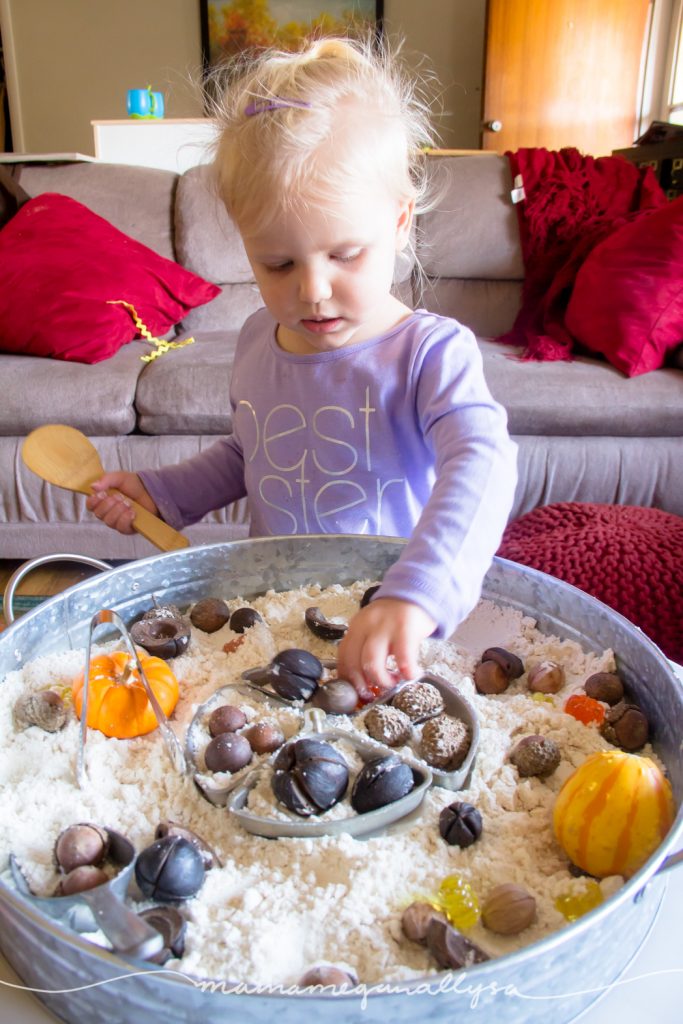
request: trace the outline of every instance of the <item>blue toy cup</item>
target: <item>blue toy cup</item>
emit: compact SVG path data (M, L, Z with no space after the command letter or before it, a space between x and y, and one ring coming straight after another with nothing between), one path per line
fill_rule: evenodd
M129 116L135 118L162 118L164 114L164 98L162 92L152 92L151 85L144 89L139 88L127 90L127 111Z
M164 97L162 92L151 92L151 116L158 118L164 118Z

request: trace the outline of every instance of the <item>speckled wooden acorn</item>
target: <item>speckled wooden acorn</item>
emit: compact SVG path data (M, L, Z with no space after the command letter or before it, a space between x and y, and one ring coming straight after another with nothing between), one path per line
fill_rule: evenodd
M516 767L521 777L537 777L544 778L552 774L560 764L561 756L558 746L551 738L538 734L532 734L522 738L515 746L510 753L510 760Z
M616 750L599 752L590 756L565 782L557 796L553 814L554 833L560 845L573 863L591 875L599 878L614 875L631 876L645 863L667 834L675 818L675 807L670 784L656 764L649 758Z
M65 725L67 718L67 710L61 695L49 689L22 695L15 704L13 710L13 720L16 729L22 730L34 725L47 732L57 732Z

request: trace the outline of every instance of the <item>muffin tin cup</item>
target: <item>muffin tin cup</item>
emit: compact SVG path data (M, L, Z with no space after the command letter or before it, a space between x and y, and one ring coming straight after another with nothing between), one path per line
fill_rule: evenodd
M271 771L276 754L271 757L267 765L252 770L240 786L232 790L227 802L227 809L248 832L267 838L280 838L284 837L311 838L346 834L359 838L367 838L375 834L385 833L386 829L418 808L433 780L431 771L426 764L412 757L402 756L382 744L345 729L333 728L317 729L323 722L324 713L312 714L308 719L312 727L301 732L295 739L314 736L319 740L332 743L343 742L353 747L364 761L392 754L411 767L415 784L413 789L405 796L378 809L361 814L354 812L343 818L325 820L324 815L312 820L299 817L278 805L278 810L288 814L288 820L264 817L249 811L247 805L250 792L262 778L264 772ZM352 781L343 800L348 800Z
M250 684L231 683L217 690L197 709L187 730L185 745L186 758L194 773L194 782L208 801L217 806L225 806L229 795L256 766L251 762L232 774L220 773L221 779L217 780L209 770L202 767L202 752L207 745L208 729L206 723L212 711L229 701L231 696L236 695L257 701L274 714L283 710L283 705L299 716L303 725L303 709ZM263 762L267 759L267 755L254 755ZM302 725L296 730L298 735Z
M374 702L363 707L353 717L365 714L371 707L379 705L390 705L397 694L406 687L421 682L426 682L438 689L443 699L444 707L442 714L461 720L467 725L470 731L470 745L464 760L458 768L453 770L445 770L428 765L432 775L434 785L454 791L463 789L475 763L480 739L480 731L477 714L471 704L443 678L433 673L428 672L414 680L403 682ZM413 723L411 738L407 744L420 764L429 764L419 755L419 741L414 727L437 715L429 715Z

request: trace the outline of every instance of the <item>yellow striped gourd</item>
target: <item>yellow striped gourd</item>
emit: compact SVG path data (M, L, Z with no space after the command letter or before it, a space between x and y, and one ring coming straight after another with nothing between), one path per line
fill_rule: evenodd
M589 756L564 783L557 796L553 813L554 833L559 843L574 864L595 877L614 875L631 876L643 865L665 837L674 820L675 810L671 786L657 765L647 757L615 750L604 750Z

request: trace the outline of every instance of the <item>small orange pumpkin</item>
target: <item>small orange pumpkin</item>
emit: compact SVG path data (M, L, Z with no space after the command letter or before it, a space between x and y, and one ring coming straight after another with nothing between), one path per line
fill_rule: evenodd
M107 736L123 739L145 734L155 729L158 722L134 662L129 653L117 650L108 655L100 655L91 659L89 673L88 726L97 729ZM140 661L148 681L162 709L167 716L171 714L177 703L179 695L178 681L168 664L160 658L151 656L141 656ZM77 715L81 717L84 672L73 681L72 696Z
M565 782L559 792L554 806L553 823L556 838L573 863L593 876L622 875L628 878L643 865L659 845L672 825L675 815L675 807L670 784L656 764L649 758L625 752L604 750L591 755Z

